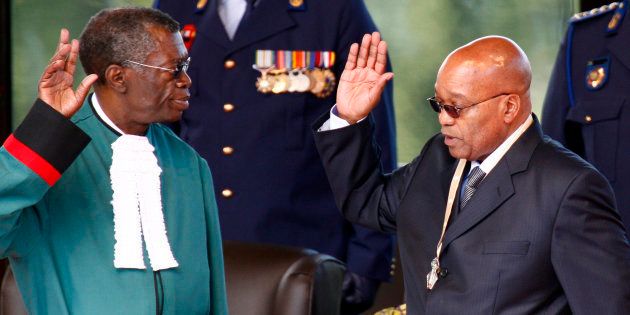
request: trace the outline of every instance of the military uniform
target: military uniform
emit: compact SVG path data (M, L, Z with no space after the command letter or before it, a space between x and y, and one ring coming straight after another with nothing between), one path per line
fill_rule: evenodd
M610 182L615 192L618 208L627 229L630 229L630 21L627 16L628 0L577 14L570 20L564 41L561 46L552 75L544 104L542 124L546 133L583 157L599 169Z
M377 30L362 0L319 0L315 1L287 0L257 0L245 14L232 41L228 38L217 11L217 1L189 1L183 4L179 1L160 0L156 6L178 20L192 60L188 74L192 80L190 105L179 125L179 135L202 155L213 168L223 239L282 244L312 248L344 260L355 274L384 281L389 278L392 255L392 236L371 231L346 222L337 209L309 128L310 124L335 104L335 84L344 67L351 42L360 42L363 34ZM395 131L391 83L374 113L384 169L392 171L396 164ZM311 84L277 85L289 75L309 74ZM326 77L314 78L316 68L326 73Z

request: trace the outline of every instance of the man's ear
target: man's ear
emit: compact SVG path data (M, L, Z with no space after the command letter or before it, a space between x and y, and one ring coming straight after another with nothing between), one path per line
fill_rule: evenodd
M520 112L521 102L520 96L515 94L510 94L507 98L503 114L504 122L509 124L513 122L517 117L519 112Z
M128 76L125 68L119 65L111 64L113 65L108 66L105 71L105 75L106 85L116 91L121 93L125 93L127 89L127 82Z

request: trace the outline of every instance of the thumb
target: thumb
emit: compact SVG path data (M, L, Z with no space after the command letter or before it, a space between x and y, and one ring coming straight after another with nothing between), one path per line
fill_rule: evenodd
M388 72L379 76L379 77L375 83L374 87L370 90L370 99L375 100L379 100L388 81L389 81L393 78L394 74L392 72Z
M69 107L64 115L69 118L73 116L81 107L86 97L89 92L91 87L98 78L97 74L90 74L82 80L77 89L75 93L75 97L76 103Z
M95 74L90 74L82 80L82 81L77 88L76 93L75 91L75 96L81 105L82 104L90 90L91 86L95 83L98 78L99 77Z

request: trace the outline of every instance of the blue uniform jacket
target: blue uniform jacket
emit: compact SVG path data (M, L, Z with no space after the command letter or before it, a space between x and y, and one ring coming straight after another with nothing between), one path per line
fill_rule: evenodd
M579 14L570 21L566 36L561 46L549 85L544 105L542 121L545 133L561 142L567 147L583 157L599 169L610 182L614 190L619 211L627 229L630 228L630 19L625 15L629 4L627 0L621 3L615 4L584 14Z
M360 41L364 33L377 30L363 2L358 0L328 0L306 1L302 8L291 8L288 0L258 0L251 14L246 14L233 40L229 40L217 12L217 1L210 1L199 10L195 1L160 0L155 6L178 20L184 28L194 25L197 31L190 49L191 63L188 73L192 80L190 107L184 114L179 126L179 135L202 155L213 168L223 239L282 244L312 248L346 261L350 270L363 276L382 280L389 279L392 254L392 237L351 224L344 220L337 209L309 128L310 124L335 104L335 93L323 99L308 93L262 94L256 90L256 80L261 74L253 68L256 49L285 50L336 51L336 61L333 69L338 80L345 63L351 43ZM392 171L396 165L395 131L391 83L375 113L378 141L382 149L383 166L386 171Z

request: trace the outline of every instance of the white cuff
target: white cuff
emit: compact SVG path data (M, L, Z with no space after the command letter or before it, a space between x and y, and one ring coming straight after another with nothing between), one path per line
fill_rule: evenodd
M332 130L339 129L346 127L350 125L347 121L339 117L338 114L336 107L336 103L331 109L329 119L325 121L322 125L318 130L319 132ZM357 123L362 121L368 117L364 117L357 121Z

